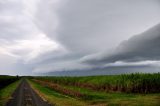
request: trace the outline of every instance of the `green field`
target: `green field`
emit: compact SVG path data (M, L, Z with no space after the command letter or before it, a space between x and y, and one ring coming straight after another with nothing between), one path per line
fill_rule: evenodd
M30 80L30 83L35 90L47 100L53 104L53 103L59 106L88 106L92 105L101 106L132 106L159 106L160 102L160 75L159 73L151 74L142 74L136 73L138 74L120 75L113 75L99 76L77 77L35 77Z
M116 75L98 76L79 77L36 77L36 79L37 79L49 82L56 83L62 85L67 85L76 86L84 88L92 89L93 90L110 92L114 91L132 93L159 93L160 91L160 73L150 74L142 74L136 73L138 74L132 74Z
M52 104L58 106L159 106L160 102L160 73L150 74L143 74L138 73L134 74L114 75L97 76L75 77L42 77L25 77L22 79L29 79L27 80L31 86L36 92L42 98ZM0 96L0 106L3 106L10 99L11 95L15 90L19 84L20 82L19 77L9 76L1 76L0 79L1 83Z

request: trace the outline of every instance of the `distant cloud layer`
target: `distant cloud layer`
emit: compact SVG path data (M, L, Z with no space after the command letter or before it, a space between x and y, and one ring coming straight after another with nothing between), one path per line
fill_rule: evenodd
M91 70L111 67L132 66L130 67L143 66L150 66L155 67L159 66L160 56L160 26L159 24L160 16L159 12L160 8L160 4L159 0L123 0L119 1L115 0L65 0L67 1L59 0L49 0L45 1L41 0L0 0L0 64L0 74L32 74L49 72L62 71Z
M122 42L116 49L106 55L103 54L99 55L85 57L83 61L85 61L89 63L91 62L95 63L98 62L109 63L118 61L133 62L138 61L155 60L160 60L160 54L159 56L160 50L160 23L152 28L138 35L134 36L127 40Z

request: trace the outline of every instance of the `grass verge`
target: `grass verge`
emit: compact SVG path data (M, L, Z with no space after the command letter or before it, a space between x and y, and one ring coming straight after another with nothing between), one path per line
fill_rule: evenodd
M102 92L90 90L83 88L81 88L73 86L62 86L73 91L77 91L81 93L86 95L87 96L79 99L81 100L74 99L70 97L68 97L59 93L54 91L54 90L36 83L34 82L30 82L37 88L35 89L39 89L39 93L43 96L41 97L46 97L44 98L53 104L54 103L55 103L59 106L84 106L88 105L99 106L159 106L160 102L160 94L137 94L129 93L131 94L123 93L117 93L119 92L110 93Z
M6 102L11 98L11 96L16 89L20 82L20 80L17 81L13 83L12 83L4 88L0 90L0 106L5 106Z

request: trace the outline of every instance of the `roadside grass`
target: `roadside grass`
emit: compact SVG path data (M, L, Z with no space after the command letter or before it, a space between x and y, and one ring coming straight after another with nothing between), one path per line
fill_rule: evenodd
M21 80L19 80L15 82L10 84L10 85L7 86L0 90L0 106L5 106L6 102L11 98L11 96L16 89L20 83Z
M47 100L50 104L57 106L89 106L83 101L81 101L77 99L69 97L69 96L61 94L57 92L56 92L53 90L47 87L41 86L41 85L34 82L30 80L28 80L28 81L31 86L39 95L43 100Z
M129 106L159 106L160 104L160 94L156 93L158 94L140 94L128 93L114 92L114 93L112 92L108 93L100 91L95 91L87 89L74 86L62 86L64 87L71 90L74 90L86 95L86 97L81 98L82 100L87 102L88 103L92 105L105 104L108 106L126 106L124 105Z
M95 91L84 88L82 88L74 86L69 86L63 85L64 88L80 92L80 93L85 94L85 96L77 100L77 98L75 99L72 97L66 96L59 93L55 91L54 90L47 87L41 86L41 85L36 83L32 81L29 82L34 86L35 90L36 88L39 92L39 94L51 103L54 104L54 103L59 106L91 106L89 105L98 106L159 106L160 102L160 94L142 94L124 93L116 92L112 93L108 93L100 91Z

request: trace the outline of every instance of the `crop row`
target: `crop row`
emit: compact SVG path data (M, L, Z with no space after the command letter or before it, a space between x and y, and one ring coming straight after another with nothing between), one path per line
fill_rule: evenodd
M35 79L36 79L49 82L58 84L63 85L76 86L78 87L90 89L98 91L113 92L119 92L136 93L160 93L160 73L149 74L145 74L135 73L137 74L133 74L115 75L97 76L79 77L35 77Z

